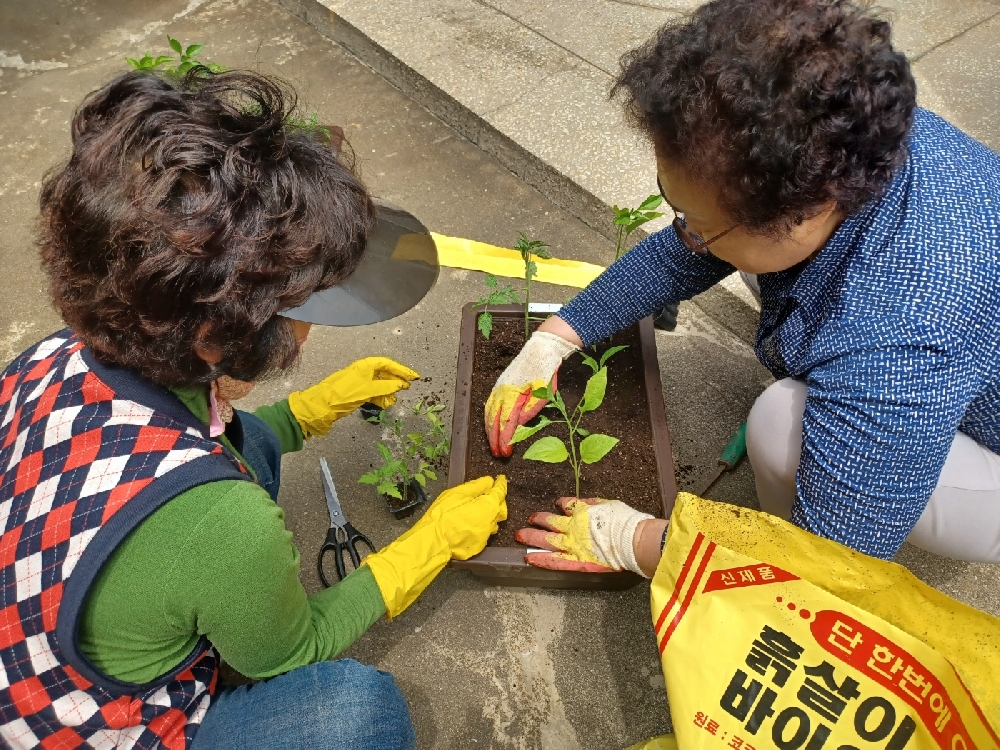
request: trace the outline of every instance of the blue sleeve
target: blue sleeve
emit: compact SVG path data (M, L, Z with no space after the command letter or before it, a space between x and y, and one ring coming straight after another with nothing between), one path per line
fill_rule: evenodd
M864 345L813 368L807 376L807 398L803 421L802 452L797 477L797 496L790 520L800 527L874 557L892 559L917 522L937 484L967 404L973 397L982 378L959 344L938 333L917 332L910 329L882 339L897 342L880 346Z
M712 256L694 254L684 245L672 227L667 227L642 241L607 269L557 314L579 334L585 346L589 346L625 329L668 304L675 304L701 293L734 271L732 266Z

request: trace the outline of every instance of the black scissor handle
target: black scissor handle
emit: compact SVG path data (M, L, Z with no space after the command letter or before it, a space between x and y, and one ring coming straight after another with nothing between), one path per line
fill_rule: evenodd
M342 580L347 575L347 571L344 560L344 551L348 554L354 569L359 567L362 559L357 547L358 542L362 543L368 548L368 552L375 552L376 548L366 536L357 530L348 522L342 527L330 527L327 533L326 539L321 548L318 559L318 571L320 579L325 587L331 586L324 572L324 562L327 552L333 551L335 564L338 580Z

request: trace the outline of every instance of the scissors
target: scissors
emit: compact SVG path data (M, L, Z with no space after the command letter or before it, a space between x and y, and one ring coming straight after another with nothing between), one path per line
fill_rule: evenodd
M337 577L341 581L347 574L344 558L344 552L348 554L354 569L360 567L361 559L357 547L358 542L363 543L371 553L377 550L366 536L354 528L346 519L343 513L327 462L324 458L319 458L324 488L331 520L331 524L324 543L321 548L318 559L318 574L325 587L331 586L324 572L324 559L328 551L334 552Z

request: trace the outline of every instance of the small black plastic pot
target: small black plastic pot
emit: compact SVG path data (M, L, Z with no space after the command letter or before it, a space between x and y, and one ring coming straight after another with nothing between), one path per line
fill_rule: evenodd
M377 405L371 402L365 402L360 406L358 410L362 418L367 421L374 419L376 420L380 418L383 411L383 409Z
M427 496L423 487L414 479L410 479L406 486L401 483L396 486L403 498L399 500L393 497L385 496L389 509L395 518L403 518L412 514L418 506L427 501Z

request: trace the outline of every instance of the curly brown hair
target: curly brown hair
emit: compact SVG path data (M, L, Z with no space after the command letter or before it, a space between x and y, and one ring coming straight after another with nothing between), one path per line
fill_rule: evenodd
M243 380L255 380L291 365L299 353L292 322L276 314L302 304L314 292L344 280L359 264L376 211L348 156L335 154L319 130L294 124L295 93L286 83L252 72L211 73L199 67L177 82L146 73L125 73L86 97L71 122L73 149L69 161L46 176L40 198L39 244L55 304L67 323L102 361L129 368L166 387L206 382L225 374ZM214 367L197 356L196 345L219 351L222 360Z
M833 202L847 215L880 196L906 157L906 141L915 108L915 85L906 56L892 49L889 23L874 16L864 0L715 0L662 27L645 45L622 56L620 74L610 96L622 98L627 120L651 137L659 155L710 186L726 186L718 191L722 209L734 220L751 231L778 235Z

